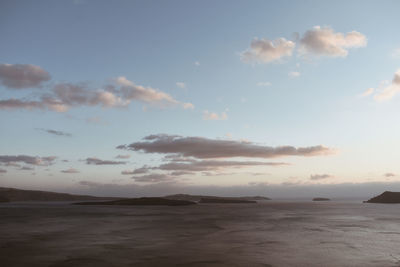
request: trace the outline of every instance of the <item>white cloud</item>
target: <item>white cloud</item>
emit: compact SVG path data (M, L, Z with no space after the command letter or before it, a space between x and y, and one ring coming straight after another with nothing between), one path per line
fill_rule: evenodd
M373 88L368 88L367 90L363 92L360 96L362 97L366 97L373 94L375 91L375 89Z
M253 62L260 63L268 63L282 59L282 58L291 56L293 51L295 47L295 43L284 38L279 38L275 40L261 39L255 38L251 43L249 49L241 53L241 57L242 61L249 63Z
M312 30L308 30L300 40L300 45L299 50L300 54L309 54L325 56L338 57L346 57L348 54L348 49L353 48L363 47L367 45L367 40L366 36L356 31L351 31L346 34L340 33L336 33L333 29L329 27L325 27L315 26Z
M220 114L214 112L210 112L207 110L206 109L203 113L203 119L206 120L226 120L228 117L226 112L223 112Z
M294 71L292 71L288 73L288 76L291 78L295 78L300 76L301 75L300 72Z
M200 66L200 62L199 61L195 61L194 64L196 66Z
M384 88L380 90L374 95L374 99L379 102L386 101L391 99L397 94L400 92L400 69L396 71L394 77L392 81L389 85Z

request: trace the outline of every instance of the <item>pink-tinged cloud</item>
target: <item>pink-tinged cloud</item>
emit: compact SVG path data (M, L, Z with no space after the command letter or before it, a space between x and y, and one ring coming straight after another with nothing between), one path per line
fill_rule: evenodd
M51 77L49 73L43 69L41 67L29 64L0 64L0 83L6 87L12 89L18 89L31 88L40 86L44 82L49 81Z
M382 89L378 90L375 90L378 92L374 95L374 99L379 102L386 101L391 99L400 92L400 69L395 72L392 82L389 85Z
M330 148L321 145L306 147L281 146L275 147L264 146L250 142L229 140L222 140L199 137L185 137L174 135L159 134L145 137L143 141L134 143L127 145L121 145L116 148L135 151L141 151L147 153L174 154L178 154L185 157L192 157L201 159L214 158L228 158L237 157L260 158L273 158L289 156L312 156L329 155L337 152Z
M333 28L316 26L312 29L307 31L304 35L300 40L300 45L299 50L300 54L308 54L320 56L342 57L346 57L348 54L348 50L352 48L365 47L367 44L367 40L366 36L356 31L351 31L346 34L334 32Z
M250 48L245 51L241 54L241 59L243 62L250 63L254 62L257 63L269 63L274 61L278 61L286 57L290 57L295 47L295 43L284 38L279 38L275 40L261 39L256 38L250 43Z

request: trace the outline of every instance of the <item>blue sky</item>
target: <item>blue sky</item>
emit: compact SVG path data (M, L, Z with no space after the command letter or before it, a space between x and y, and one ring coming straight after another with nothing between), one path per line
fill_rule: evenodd
M398 12L400 4L396 1L219 1L3 1L0 5L0 122L2 126L0 134L1 186L77 191L89 188L93 192L107 184L114 187L134 186L136 194L155 188L229 187L236 186L245 192L252 186L303 186L351 183L390 182L396 183L400 175L399 158L399 83L400 43ZM249 142L253 145L251 149L276 152L256 157L241 154ZM195 151L192 137L198 137L209 154L204 159ZM172 174L183 169L163 170L159 167L166 162L183 164L187 173ZM119 145L143 142L155 149L115 149ZM219 144L229 146L225 157L214 157ZM156 142L170 142L172 147L166 152L154 147ZM276 151L280 146L287 146L296 151L281 154ZM258 165L262 162L286 163L278 166ZM145 141L144 137L157 134L169 134ZM182 150L179 144L187 141L190 151ZM306 156L300 148L317 149ZM48 163L38 160L50 156L56 157ZM133 174L134 170L144 166L146 172ZM49 98L60 105L50 107ZM38 159L33 162L19 155ZM193 169L195 164L202 165L202 169ZM130 155L121 160L117 155ZM123 176L122 171L133 172Z

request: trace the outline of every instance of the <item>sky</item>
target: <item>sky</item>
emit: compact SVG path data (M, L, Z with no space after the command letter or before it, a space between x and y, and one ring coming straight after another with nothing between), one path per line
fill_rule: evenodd
M400 1L102 1L81 0L61 1L5 1L0 2L0 186L100 195L142 196L175 193L193 193L235 195L259 194L277 197L311 196L317 194L345 197L379 194L383 190L400 190L400 115L400 42L398 13Z

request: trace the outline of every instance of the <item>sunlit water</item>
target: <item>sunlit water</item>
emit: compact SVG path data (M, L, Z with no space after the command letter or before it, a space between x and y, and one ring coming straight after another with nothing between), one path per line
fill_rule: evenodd
M205 204L181 207L144 207L74 206L64 203L0 204L0 266L113 266L117 267L122 266L400 266L400 205L374 204L335 202L271 202L267 201L256 204Z

